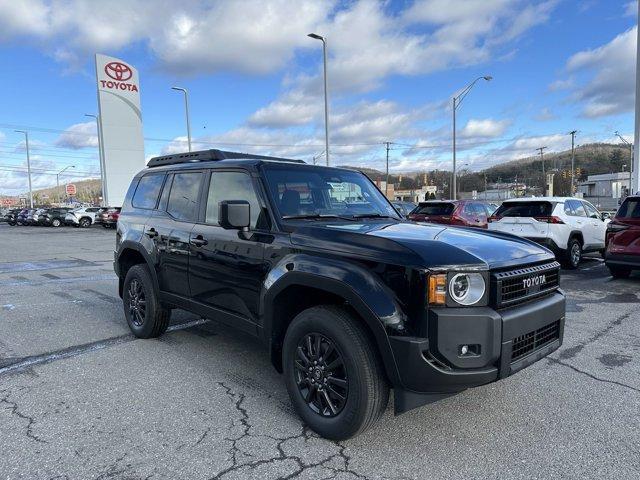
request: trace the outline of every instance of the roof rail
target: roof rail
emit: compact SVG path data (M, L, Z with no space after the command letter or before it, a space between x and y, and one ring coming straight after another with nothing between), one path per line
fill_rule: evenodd
M155 157L148 161L147 167L151 168L156 167L184 163L191 163L209 161L216 161L228 159L247 159L270 160L299 163L306 163L302 160L299 160L259 155L252 154L248 153L232 152L214 149L191 152Z

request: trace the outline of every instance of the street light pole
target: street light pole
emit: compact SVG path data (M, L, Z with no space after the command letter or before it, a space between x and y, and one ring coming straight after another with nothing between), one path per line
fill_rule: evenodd
M29 194L30 200L30 208L33 208L33 202L32 181L31 177L30 156L29 145L28 132L21 130L14 130L18 133L23 133L25 136L26 152L28 175Z
M103 142L102 134L100 125L99 116L94 114L85 114L86 117L90 117L95 119L96 123L98 142L98 148L100 168L101 191L102 195L102 206L108 206L107 199L106 179L105 174L105 159L103 147L104 147Z
M630 158L629 181L629 193L633 193L632 185L633 177L634 155L634 144L627 141L624 137L620 135L618 131L616 131L615 134L623 143L629 147L630 151Z
M185 88L173 86L172 89L174 90L183 92L184 96L185 109L186 121L187 132L188 144L188 151L191 152L192 150L191 132L190 127L190 121L188 101L188 93Z
M319 35L314 33L311 33L306 36L314 39L322 41L323 47L323 59L324 93L325 137L325 144L326 164L328 167L330 163L329 142L329 127L328 104L328 96L327 63L327 42L325 37Z
M452 186L451 199L454 200L457 198L456 169L456 111L465 97L477 82L482 79L489 82L494 77L486 75L488 76L481 76L477 78L465 87L458 95L453 97L453 142L453 165Z
M542 164L543 184L543 196L546 196L547 186L544 161L543 155L543 151L547 148L545 145L544 147L540 147L536 149L539 152Z
M56 190L58 199L58 203L61 203L61 196L59 188L60 187L59 180L60 175L65 171L70 168L75 168L75 165L69 165L71 166L66 166L66 167L56 174L56 183L57 187Z
M574 183L575 169L574 162L575 164L574 148L574 144L575 136L578 130L574 130L568 133L571 135L571 143L572 141L571 148L571 179L570 196L574 196Z

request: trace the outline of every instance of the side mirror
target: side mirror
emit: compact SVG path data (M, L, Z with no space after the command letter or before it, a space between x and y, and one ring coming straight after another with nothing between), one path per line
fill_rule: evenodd
M250 223L250 203L244 200L230 200L219 202L219 224L225 229L231 229L248 230Z

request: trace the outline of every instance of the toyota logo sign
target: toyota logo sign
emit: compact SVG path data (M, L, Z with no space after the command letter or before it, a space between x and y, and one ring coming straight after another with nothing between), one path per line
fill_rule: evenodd
M127 81L132 77L133 73L130 67L125 64L118 62L111 62L106 64L104 68L106 75L115 80L120 81Z

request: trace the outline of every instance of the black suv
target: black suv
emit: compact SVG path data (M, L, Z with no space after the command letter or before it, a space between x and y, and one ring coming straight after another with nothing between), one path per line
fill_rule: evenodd
M562 343L565 317L565 296L559 288L559 266L552 253L533 242L505 234L404 221L366 175L352 170L314 166L299 161L212 150L153 158L134 179L126 196L117 227L114 263L127 322L135 335L144 338L160 336L168 327L171 309L178 307L229 325L259 337L270 351L272 365L283 374L294 409L313 430L330 439L344 439L363 431L378 420L387 406L390 388L394 388L395 412L402 412L511 375L556 350Z
M39 215L38 220L38 224L46 226L60 227L64 224L66 215L70 210L69 208L51 208L46 210L43 214Z

